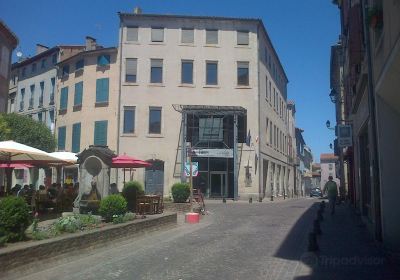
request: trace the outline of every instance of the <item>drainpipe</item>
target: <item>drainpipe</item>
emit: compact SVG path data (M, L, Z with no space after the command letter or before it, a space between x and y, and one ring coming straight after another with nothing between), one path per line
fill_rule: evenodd
M123 25L120 18L120 37L118 50L119 52L119 87L117 113L117 139L116 146L117 154L121 153L120 152L120 136L119 138L120 132L120 119L121 99L122 79L122 52L123 32ZM118 169L116 169L116 178L117 184L118 186L119 178Z
M373 67L371 51L370 38L370 30L367 24L366 20L368 5L368 0L364 0L362 3L363 21L363 25L365 37L365 41L367 58L368 70L368 102L370 121L370 130L371 136L370 138L373 156L370 168L372 171L374 203L375 229L375 237L378 241L382 241L381 209L380 185L379 176L379 166L378 161L379 157L377 141L376 111L374 86L373 73L372 67Z
M258 108L258 138L259 140L257 144L258 144L258 148L259 154L260 156L261 143L260 138L261 140L261 131L260 127L261 123L261 107L260 86L260 38L259 34L260 24L258 24L257 27L257 41L258 45L257 52L257 74L258 90L257 88L258 94L258 100L257 104ZM262 157L257 156L258 160L258 161L257 165L255 162L255 169L256 167L259 169L258 173L259 181L258 179L259 191L259 201L262 200L262 191L263 187L262 184L263 184L261 168L261 164L264 161L260 158ZM257 155L257 151L255 148L255 154ZM256 168L254 172L257 172ZM263 165L262 168L264 169Z

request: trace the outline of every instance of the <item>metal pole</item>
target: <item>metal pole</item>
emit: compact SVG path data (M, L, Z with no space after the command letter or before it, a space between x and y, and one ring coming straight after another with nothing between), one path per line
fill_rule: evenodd
M237 148L238 136L238 127L237 129L238 122L238 118L237 114L234 114L234 132L233 155L234 175L234 200L238 200L238 169L237 156L238 152Z
M182 119L181 130L182 128L181 135L182 136L181 143L181 182L186 182L185 170L186 156L186 136L187 118L187 113L183 112L182 113Z
M192 168L192 160L191 147L190 149L189 159L190 171L189 181L190 189L190 211L192 214L193 210L193 185Z

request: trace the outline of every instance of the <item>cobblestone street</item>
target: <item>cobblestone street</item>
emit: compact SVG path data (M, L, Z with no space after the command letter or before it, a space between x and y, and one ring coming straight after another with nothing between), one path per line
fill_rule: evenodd
M229 202L225 205L218 201L208 203L209 215L205 216L199 225L187 225L180 222L178 227L166 231L152 233L140 239L126 241L104 249L94 251L90 254L58 263L44 265L45 270L31 274L22 279L177 279L306 279L314 278L323 279L391 279L383 277L384 260L372 244L363 245L364 240L362 233L347 233L346 244L337 244L341 254L335 254L335 248L326 241L330 238L336 242L340 239L333 238L335 225L327 214L322 226L324 233L320 238L321 252L318 256L307 254L307 237L317 210L317 199L300 199L293 200L249 204L244 202ZM340 220L347 213L344 206L339 206L335 219ZM359 259L354 265L342 263L346 257ZM350 231L346 218L343 229L337 229L339 234L344 234L344 230ZM359 263L369 257L380 261L377 263ZM359 242L350 242L352 238L357 238Z

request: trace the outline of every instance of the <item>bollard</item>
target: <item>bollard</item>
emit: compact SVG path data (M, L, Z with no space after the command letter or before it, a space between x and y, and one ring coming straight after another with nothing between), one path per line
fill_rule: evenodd
M259 197L259 202L262 202L263 198L261 197Z
M271 195L270 201L271 201L275 200L273 199L273 195Z
M249 203L252 203L252 197L249 198Z
M315 219L313 223L314 233L317 235L321 235L322 233L319 220L317 219L316 220Z
M308 251L310 252L314 252L319 250L319 245L318 247L317 241L316 234L312 232L310 232L308 238Z
M222 202L225 203L226 203L226 198L223 198Z

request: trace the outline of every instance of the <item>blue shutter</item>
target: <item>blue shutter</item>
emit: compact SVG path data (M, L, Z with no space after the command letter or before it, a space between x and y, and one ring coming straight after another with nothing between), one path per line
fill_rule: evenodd
M67 109L68 99L68 87L65 87L61 89L60 102L60 110L64 110Z
M103 78L101 79L97 79L96 84L96 102L108 102L109 92L109 78Z
M97 65L100 66L106 66L110 64L110 55L100 55L99 57L98 55L97 61Z
M80 147L81 129L81 123L75 123L74 125L73 123L72 138L72 151L73 153L77 153L80 151Z
M63 127L59 127L58 130L58 150L65 150L65 144L66 132L66 128L64 125Z
M82 103L83 87L83 82L80 82L75 84L75 89L74 102L74 106L83 104Z
M107 144L107 131L108 121L95 121L94 136L94 145L102 145L106 146Z

